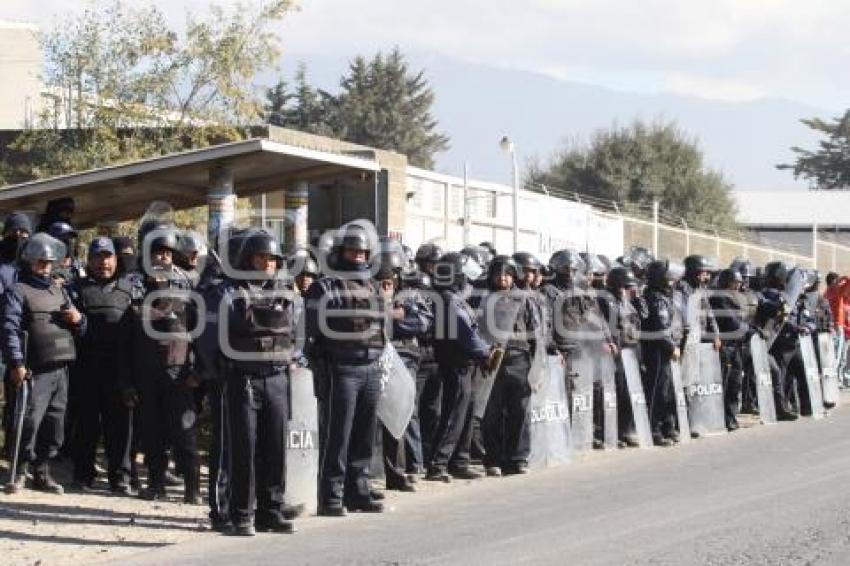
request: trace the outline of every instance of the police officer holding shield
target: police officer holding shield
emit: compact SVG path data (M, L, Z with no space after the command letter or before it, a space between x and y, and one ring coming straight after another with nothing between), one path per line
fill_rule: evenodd
M20 438L22 461L30 465L33 475L32 488L61 495L65 489L51 477L48 461L56 455L64 441L64 418L68 397L68 367L76 358L75 338L85 332L85 318L76 308L63 288L55 283L51 276L53 268L65 257L65 245L46 234L40 233L27 240L21 252L22 269L18 282L4 293L0 318L0 335L12 385L16 388L24 387L24 381L29 380L31 389ZM20 466L13 481L17 488L23 487L25 467Z

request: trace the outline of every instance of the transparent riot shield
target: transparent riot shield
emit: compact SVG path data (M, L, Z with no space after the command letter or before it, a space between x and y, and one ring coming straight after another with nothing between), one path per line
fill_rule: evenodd
M641 378L640 367L635 350L631 348L624 348L621 353L632 412L635 425L635 431L641 448L651 448L653 444L647 409L647 404Z
M531 388L532 392L538 391L545 386L549 379L549 372L548 363L544 340L541 337L536 340L536 346L528 376L528 381Z
M317 402L314 393L312 371L302 368L294 368L290 374L290 400L291 406L286 443L286 491L285 496L287 504L293 505L304 504L308 513L315 513L317 506L319 449L318 430L318 415Z
M710 343L698 344L695 351L697 364L694 368L693 358L687 358L683 370L693 372L696 368L696 374L690 373L688 380L691 384L687 386L691 431L702 436L726 433L723 396L723 377L719 354Z
M749 344L756 384L760 419L763 424L775 424L777 421L775 402L773 392L773 384L770 369L768 349L766 341L758 334L754 334L750 339Z
M593 413L593 384L596 373L596 365L593 355L588 349L579 348L571 361L571 373L566 377L572 381L571 417L572 447L577 452L592 450L594 432Z
M679 362L671 360L670 364L676 405L679 435L681 443L687 443L691 441L690 426L686 394L682 381L681 366Z
M805 374L805 381L809 396L812 414L812 418L819 419L825 417L825 410L823 402L822 388L813 341L811 335L801 335L799 338L799 343L802 355Z
M565 386L565 369L562 359L558 356L548 356L546 360L547 380L539 389L533 392L529 404L531 448L529 458L529 466L538 468L555 466L569 462L571 438L570 431L570 415Z
M618 445L618 413L615 374L616 366L613 355L607 352L603 352L597 357L596 372L596 382L601 385L602 394L604 443L605 449L616 449Z
M473 374L472 383L472 389L473 416L479 419L483 419L494 383L496 374L486 373L477 367Z
M838 365L836 357L835 343L833 333L822 332L817 335L817 339L823 389L823 400L825 405L832 406L837 406L840 400L838 374Z
M378 417L390 433L397 439L401 437L408 425L413 414L415 401L415 380L392 344L388 342L378 363L381 369L382 391L377 410Z

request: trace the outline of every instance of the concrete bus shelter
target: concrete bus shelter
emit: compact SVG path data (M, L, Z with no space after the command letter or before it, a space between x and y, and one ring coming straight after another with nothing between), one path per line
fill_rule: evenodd
M286 244L289 249L307 244L308 237L359 217L374 221L380 235L403 229L404 218L406 157L400 155L270 126L268 137L230 143L4 187L0 191L0 216L17 209L42 214L50 200L71 196L75 202L74 225L80 229L141 218L151 201L164 201L179 209L207 205L209 209L208 233L212 242L220 230L233 222L236 214L236 198L268 195L283 208L289 223L285 232Z

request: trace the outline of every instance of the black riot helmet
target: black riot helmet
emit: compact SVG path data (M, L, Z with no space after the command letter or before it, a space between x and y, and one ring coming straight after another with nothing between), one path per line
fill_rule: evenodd
M336 250L351 249L366 252L368 256L372 250L369 235L364 227L357 224L351 223L340 228L334 238L333 246Z
M579 253L573 250L566 249L555 252L551 257L549 261L549 266L552 270L554 274L561 274L577 272L581 273L585 273L586 269L586 265Z
M47 233L52 237L64 242L67 242L75 238L79 235L69 223L62 221L53 222L48 228Z
M743 284L743 278L740 271L735 269L729 268L721 271L718 276L717 283L718 289L724 290L729 289L730 285L733 283Z
M466 246L460 250L461 254L468 256L478 264L483 270L493 258L489 256L489 252L487 249L480 246Z
M493 258L488 267L488 280L497 274L501 274L506 272L511 274L516 282L519 276L519 269L517 264L511 256L504 255L500 255Z
M389 239L382 239L380 243L379 253L375 259L377 264L377 268L374 275L375 279L387 279L399 274L403 271L405 263L403 256L403 250L397 241Z
M320 269L316 260L307 250L299 249L291 256L287 262L287 267L290 276L309 275L315 278L320 276Z
M436 263L443 257L444 253L441 247L437 244L428 242L420 245L415 254L414 258L417 265L421 268L426 263Z
M517 266L522 270L529 271L535 271L539 272L542 268L542 264L536 256L528 252L516 252L512 257Z
M595 275L603 275L608 272L608 268L604 262L596 254L583 252L578 255L585 261L586 268L586 272Z
M766 287L782 290L785 286L789 273L788 267L784 262L778 261L770 262L765 265L763 276L764 280L763 282Z
M666 289L670 287L671 283L681 278L684 274L685 270L682 265L668 260L656 260L649 263L646 269L647 284L652 288L661 289Z
M178 232L173 222L169 220L155 218L151 218L142 222L139 228L139 247L142 252L150 251L163 248L175 251L179 251L179 243Z
M26 240L21 249L20 258L25 264L32 264L38 261L44 261L55 262L65 258L66 248L64 243L46 233L38 233Z
M484 241L479 244L479 247L486 249L489 253L491 259L499 255L496 249L492 243L488 241Z
M279 266L282 264L284 257L278 240L264 230L256 230L247 235L241 247L239 255L239 264L242 269L250 269L250 261L253 256L261 254L267 254L277 260Z
M702 255L691 255L684 258L685 274L687 278L695 277L699 272L714 271L714 265L711 259Z
M465 265L469 258L459 253L451 252L443 255L435 264L432 284L435 289L440 290L446 290L461 291L466 286L467 280L465 273Z
M648 268L649 264L653 261L653 257L647 248L639 246L632 246L623 257L623 264L628 266L635 270L643 272Z
M730 269L737 271L745 280L755 276L756 274L756 268L752 261L746 258L739 257L734 259L730 265Z
M626 288L629 284L631 279L633 279L631 272L627 267L621 266L614 266L608 273L606 280L606 286L613 291L619 291Z

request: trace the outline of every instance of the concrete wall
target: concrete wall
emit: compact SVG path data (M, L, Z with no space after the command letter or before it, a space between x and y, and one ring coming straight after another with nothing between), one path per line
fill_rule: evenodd
M37 34L38 30L35 26L0 21L0 88L0 130L16 130L24 127L36 117L41 101L42 84L40 78L42 60L40 47Z

